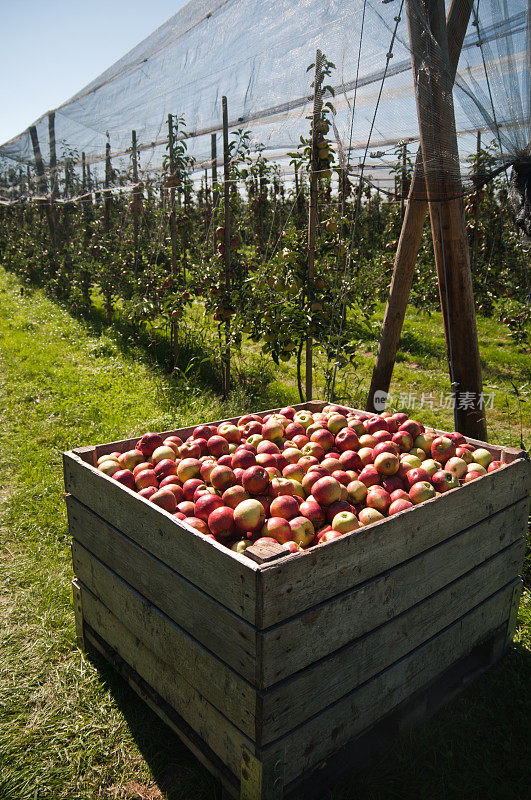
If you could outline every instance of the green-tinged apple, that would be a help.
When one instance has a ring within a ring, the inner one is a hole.
[[[377,455],[374,465],[379,474],[386,476],[391,476],[398,472],[400,463],[398,457],[393,453],[384,452]]]
[[[117,472],[122,470],[122,466],[116,461],[107,460],[100,463],[97,470],[110,477],[111,477]]]
[[[293,540],[303,548],[308,547],[313,541],[315,537],[315,530],[311,521],[303,516],[296,516],[289,521],[290,526],[292,533]]]
[[[233,515],[235,525],[239,530],[250,533],[257,531],[263,526],[265,519],[265,514],[263,506],[258,500],[251,498],[251,499],[242,501],[234,510]]]
[[[151,457],[152,462],[156,464],[165,459],[169,459],[175,461],[177,456],[174,449],[170,446],[162,445],[156,449],[153,453]]]
[[[231,550],[237,553],[242,554],[248,547],[252,545],[252,542],[249,540],[243,539],[236,542],[231,546]]]
[[[487,474],[487,471],[485,467],[484,467],[480,464],[476,462],[471,462],[467,467],[467,471],[468,473],[473,472],[477,472],[481,475]]]
[[[343,534],[356,530],[360,527],[359,521],[354,513],[346,511],[342,511],[335,515],[331,523],[333,530]]]
[[[421,464],[423,469],[427,472],[430,477],[436,472],[442,469],[442,464],[434,459],[425,459]]]
[[[385,519],[385,516],[376,509],[367,507],[361,510],[358,515],[358,519],[361,526],[366,526],[374,523],[381,520]]]
[[[347,485],[347,489],[348,497],[349,501],[355,505],[357,505],[362,502],[363,502],[367,494],[368,487],[362,482],[358,480],[354,480]]]
[[[186,458],[181,460],[177,466],[177,474],[179,478],[183,483],[188,479],[197,477],[200,475],[201,463],[197,458]]]
[[[236,484],[231,486],[224,491],[221,498],[223,504],[233,509],[235,509],[239,504],[245,500],[250,499],[250,494],[240,485]]]
[[[487,469],[493,458],[492,454],[487,450],[483,448],[479,448],[474,450],[472,454],[474,461],[478,464]]]
[[[145,459],[143,454],[140,450],[134,449],[125,452],[118,457],[118,461],[122,468],[132,471],[136,465],[142,463]],[[173,451],[171,451],[173,460],[175,457]]]
[[[459,479],[465,475],[467,471],[467,462],[457,456],[454,456],[447,461],[445,465],[445,470],[452,473]]]

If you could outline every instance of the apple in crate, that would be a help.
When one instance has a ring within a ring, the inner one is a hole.
[[[167,488],[163,488],[156,492],[150,497],[150,502],[171,513],[177,510],[177,501],[174,494]]]
[[[234,521],[234,514],[233,509],[224,506],[216,509],[209,515],[207,524],[210,531],[216,538],[225,539],[232,537],[236,531],[236,527]]]
[[[310,520],[303,516],[298,516],[293,518],[289,522],[293,540],[302,547],[304,548],[310,545],[313,541],[315,537],[315,530]]]
[[[366,526],[374,523],[380,520],[385,519],[385,516],[377,510],[373,508],[364,508],[359,512],[358,517],[359,522],[361,526]]]
[[[164,444],[162,437],[158,433],[148,432],[143,435],[137,443],[136,448],[141,451],[144,457],[150,457],[156,449]]]
[[[451,489],[458,488],[459,486],[459,478],[452,472],[445,469],[437,472],[433,475],[431,481],[436,491],[443,493]]]
[[[341,534],[348,533],[357,529],[360,527],[358,520],[354,513],[346,511],[342,511],[335,515],[332,521],[332,525],[333,531],[339,532]]]
[[[444,466],[447,460],[448,460],[456,455],[456,447],[453,441],[449,437],[443,436],[438,436],[433,442],[431,448],[431,454],[432,458],[440,462]]]
[[[487,450],[483,448],[477,448],[472,454],[473,458],[476,463],[481,465],[483,468],[487,469],[493,459],[492,454]]]
[[[116,472],[112,475],[112,479],[134,491],[136,490],[135,478],[133,474],[130,470],[125,469],[121,469]]]
[[[270,514],[274,517],[279,517],[286,520],[289,520],[299,515],[299,504],[293,495],[280,495],[272,500],[270,507]]]
[[[401,498],[393,501],[390,506],[388,511],[388,515],[391,516],[407,509],[413,507],[413,503],[409,500]]]
[[[410,489],[409,496],[412,502],[416,505],[435,496],[435,490],[431,483],[424,481],[416,482]]]
[[[263,506],[258,500],[251,498],[240,503],[234,510],[233,515],[234,523],[238,530],[249,533],[253,533],[262,528],[265,520],[265,514]]]
[[[289,541],[293,540],[291,528],[288,521],[279,517],[271,517],[266,520],[262,528],[261,533],[261,537],[270,537],[277,541],[280,544],[284,544]]]

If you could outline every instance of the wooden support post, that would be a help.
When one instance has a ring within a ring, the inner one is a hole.
[[[378,351],[373,371],[366,407],[370,411],[383,411],[385,403],[385,397],[388,393],[414,274],[414,267],[420,246],[423,228],[428,209],[422,162],[422,152],[420,148],[417,155],[401,232],[395,259],[393,275],[379,342]],[[452,0],[447,19],[448,38],[452,75],[455,76],[458,62],[472,7],[472,0]]]
[[[231,303],[231,226],[230,203],[230,161],[228,131],[228,119],[227,98],[223,95],[222,100],[223,128],[223,158],[224,180],[224,235],[223,239],[224,251],[225,286],[226,302]],[[225,332],[224,353],[222,357],[222,385],[224,398],[228,396],[230,389],[230,363],[231,359],[230,344],[231,327],[230,318],[225,321]]]
[[[405,211],[406,189],[407,179],[407,171],[406,167],[407,163],[407,144],[405,141],[402,145],[401,181],[400,196],[401,215],[401,219],[403,220]]]
[[[313,284],[315,273],[315,247],[317,220],[318,190],[318,176],[317,172],[318,150],[317,146],[318,134],[318,128],[322,107],[322,74],[321,69],[323,56],[320,50],[317,50],[315,64],[311,148],[310,183],[309,206],[308,239],[307,278],[310,294],[313,294]],[[310,331],[306,337],[305,384],[305,397],[306,401],[312,400],[313,390],[313,339]]]
[[[134,274],[136,278],[138,274],[139,258],[139,217],[140,195],[138,187],[138,162],[137,141],[136,130],[132,130],[132,175],[134,186],[132,196],[132,209],[133,225],[134,247]]]
[[[83,192],[85,192],[87,188],[87,181],[86,160],[86,156],[85,152],[82,152],[82,188]]]
[[[57,167],[56,145],[55,128],[55,112],[50,112],[48,115],[49,139],[49,163],[50,177],[51,197],[52,203],[54,198],[58,196]]]
[[[474,224],[472,248],[472,262],[475,268],[477,264],[478,237],[479,217],[480,206],[479,197],[480,187],[479,189],[481,178],[483,177],[480,165],[481,149],[481,131],[477,130],[477,138],[476,161],[474,179],[476,185],[476,189],[473,200],[474,206]]]
[[[35,126],[31,126],[29,130],[32,143],[35,161],[35,170],[37,174],[39,191],[44,195],[47,191],[47,184],[41,151],[40,148],[37,131]]]
[[[486,429],[479,351],[468,243],[467,239],[452,93],[452,79],[448,45],[448,35],[444,12],[444,0],[406,0],[406,4],[424,170],[441,301],[452,389],[456,401],[455,416],[456,429],[468,436],[486,440]],[[433,59],[434,39],[437,45],[437,59]]]
[[[111,148],[109,141],[106,145],[105,172],[105,181],[104,185],[105,189],[104,194],[104,227],[107,232],[110,228],[110,222],[111,200],[109,188],[111,179],[111,158],[110,154]]]

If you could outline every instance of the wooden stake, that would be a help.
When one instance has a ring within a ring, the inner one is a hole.
[[[132,132],[132,175],[135,186],[133,190],[132,197],[133,234],[134,236],[134,272],[135,278],[138,274],[139,256],[139,215],[140,193],[137,185],[138,183],[137,138],[135,129]]]
[[[318,133],[317,126],[319,121],[322,108],[321,87],[322,81],[321,66],[323,57],[321,51],[317,49],[315,62],[312,131],[309,206],[307,283],[312,293],[315,274],[315,247],[317,220],[318,190],[318,175],[317,171],[318,151],[317,145]],[[313,391],[313,341],[311,331],[306,338],[305,387],[305,398],[307,402],[312,399]]]
[[[366,407],[370,411],[383,411],[383,406],[374,402],[377,391],[383,402],[389,389],[414,274],[414,268],[420,246],[423,228],[428,209],[422,161],[422,152],[420,148],[417,155],[401,232],[396,255],[390,291],[380,336],[378,351],[373,371]],[[472,0],[452,0],[447,19],[449,51],[452,74],[454,77],[472,9]]]
[[[111,199],[109,190],[111,177],[111,155],[110,157],[111,147],[108,141],[106,145],[105,174],[105,181],[104,186],[106,191],[104,191],[104,226],[107,232],[110,228],[110,221]]]
[[[403,221],[405,210],[405,192],[407,181],[407,172],[406,168],[407,160],[407,145],[404,141],[402,148],[401,189],[400,199],[401,213],[401,218]]]
[[[230,161],[228,131],[228,119],[227,98],[223,95],[222,100],[223,126],[223,157],[224,179],[224,236],[223,240],[224,246],[225,288],[227,298],[230,303],[231,296],[231,240],[230,191]],[[230,336],[231,328],[230,318],[225,321],[225,351],[222,357],[222,383],[223,394],[226,398],[230,390],[230,362],[231,358],[230,345]]]
[[[82,188],[83,192],[85,192],[87,188],[87,183],[86,160],[86,156],[85,152],[82,152]]]
[[[54,198],[58,196],[57,170],[56,144],[55,129],[55,112],[50,112],[48,115],[49,139],[49,161],[50,177],[51,195],[52,203]]]
[[[44,195],[47,191],[47,184],[43,162],[38,137],[37,131],[35,126],[31,126],[29,130],[33,148],[35,161],[35,168],[38,178],[38,183],[39,191]]]
[[[468,244],[465,221],[452,93],[452,84],[447,30],[444,12],[444,0],[406,0],[406,4],[423,160],[448,357],[453,394],[456,400],[455,417],[456,429],[471,437],[486,441],[486,428],[480,362]],[[433,43],[429,37],[430,32],[437,43],[437,64],[432,59]],[[431,32],[426,31],[426,24],[430,25]]]

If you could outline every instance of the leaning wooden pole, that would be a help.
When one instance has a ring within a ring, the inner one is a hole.
[[[455,403],[455,423],[458,431],[475,438],[486,440],[486,425],[483,398],[481,370],[468,242],[467,238],[452,92],[453,83],[449,55],[444,0],[406,0],[406,4],[425,181],[426,185],[452,389]]]
[[[31,126],[29,129],[34,154],[35,164],[35,170],[37,174],[39,191],[44,195],[47,191],[47,184],[41,150],[40,149],[39,141],[37,131],[35,126]]]
[[[420,246],[423,228],[428,210],[422,162],[422,152],[420,147],[416,159],[403,223],[396,254],[389,296],[380,335],[379,346],[366,405],[368,411],[381,411],[389,389],[414,274],[414,268]],[[451,74],[455,77],[459,57],[471,14],[472,0],[453,0],[448,12],[447,23]]]
[[[315,276],[315,250],[318,204],[318,173],[317,169],[318,157],[317,143],[319,134],[318,127],[322,109],[322,74],[321,70],[323,57],[321,51],[317,49],[315,64],[312,122],[311,137],[311,153],[309,199],[308,238],[307,263],[307,283],[310,290],[309,295],[313,293],[313,284]],[[306,338],[305,353],[305,397],[306,401],[312,400],[313,390],[313,339],[311,329]]]
[[[134,239],[134,274],[137,278],[139,263],[139,220],[140,194],[138,186],[138,155],[136,130],[132,130],[132,177],[134,185],[132,196],[133,237]]]
[[[231,251],[230,247],[231,237],[230,192],[230,159],[228,135],[228,119],[227,98],[223,95],[222,100],[223,126],[223,157],[224,179],[224,225],[223,248],[225,279],[226,302],[230,303],[231,293]],[[224,397],[228,395],[230,388],[230,363],[231,359],[230,342],[231,326],[229,317],[225,322],[225,346],[222,358],[222,385]]]

